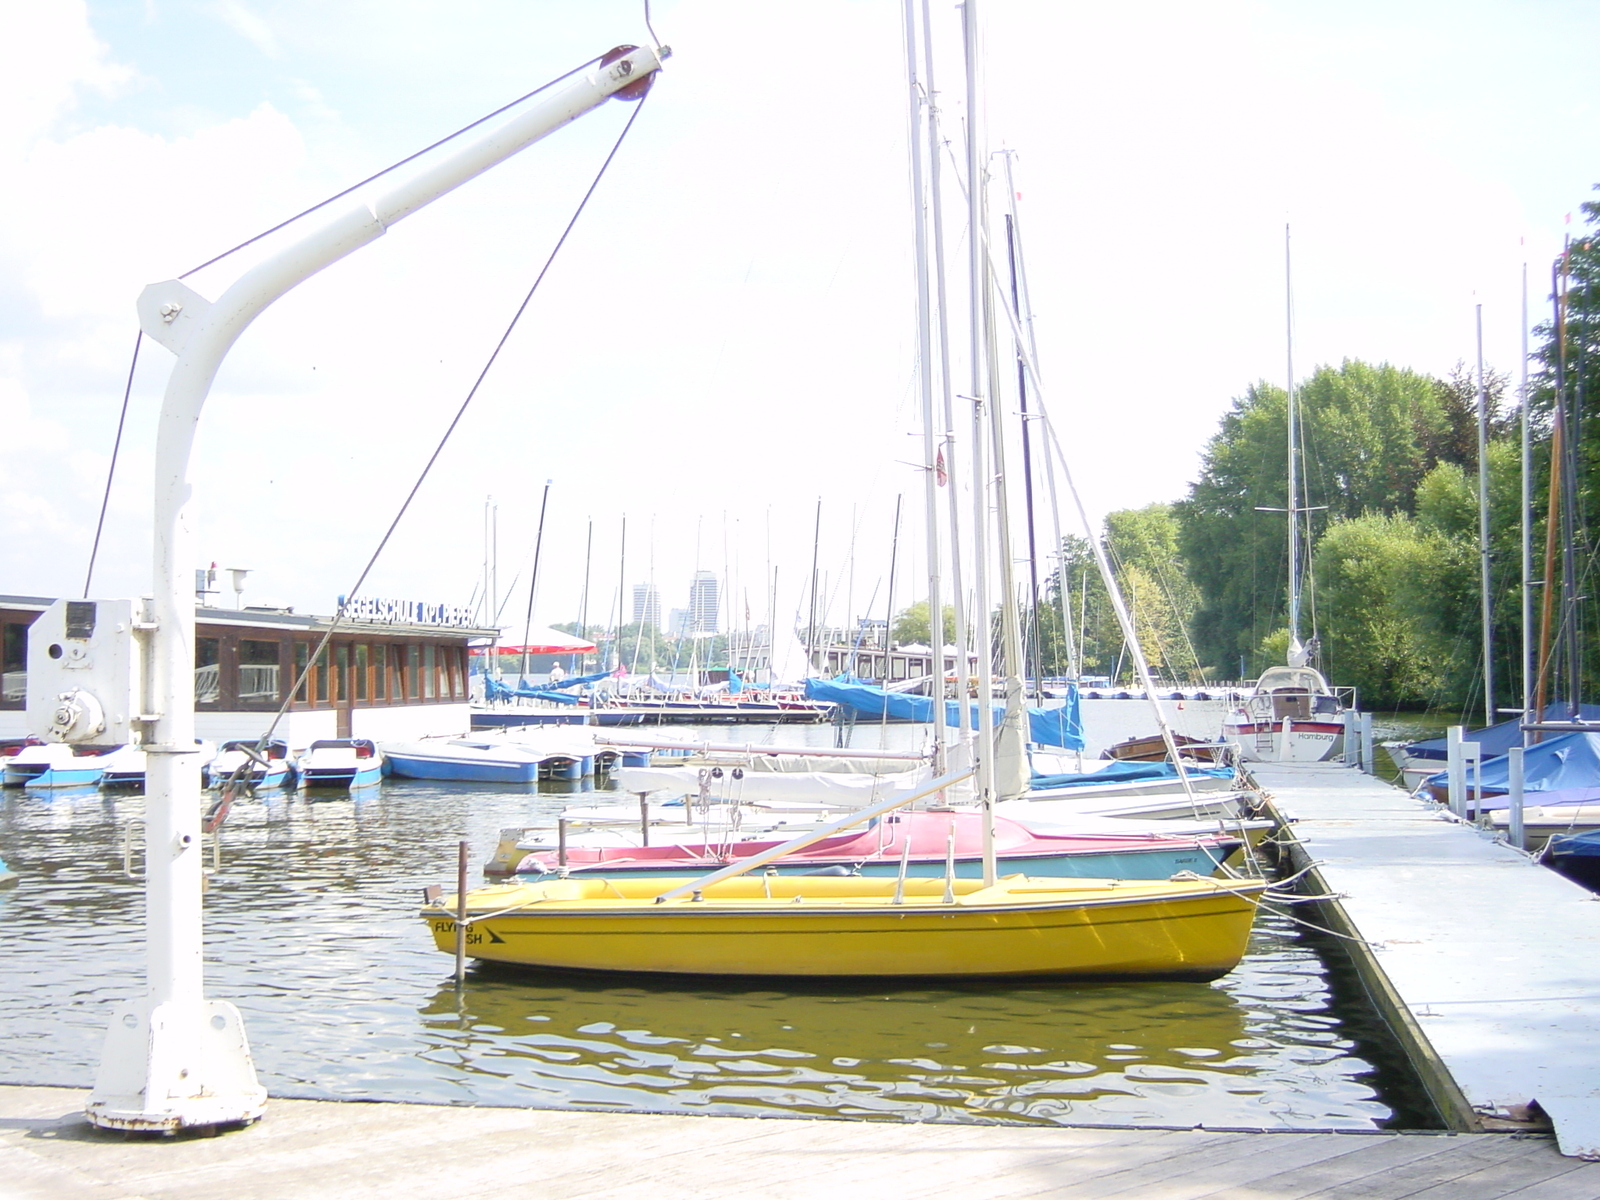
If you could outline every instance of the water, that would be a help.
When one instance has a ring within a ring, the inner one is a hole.
[[[569,797],[549,790],[391,781],[360,801],[282,797],[238,804],[224,832],[222,868],[207,891],[209,991],[242,1007],[262,1081],[277,1095],[737,1114],[1267,1128],[1364,1129],[1406,1118],[1395,1098],[1378,1095],[1365,1035],[1335,1012],[1328,970],[1294,925],[1276,915],[1261,917],[1245,963],[1216,984],[900,986],[592,979],[474,968],[461,994],[417,913],[423,884],[453,881],[457,838],[472,841],[474,865],[487,858],[499,829],[555,812]],[[112,1004],[140,991],[142,887],[122,874],[122,825],[142,812],[142,799],[81,792],[35,797],[8,789],[0,803],[0,851],[23,878],[0,898],[8,935],[0,967],[0,1082],[88,1086]],[[779,730],[779,741],[830,744],[831,729]],[[1145,706],[1108,701],[1140,732],[1150,725]],[[771,730],[718,728],[701,736],[762,741]]]

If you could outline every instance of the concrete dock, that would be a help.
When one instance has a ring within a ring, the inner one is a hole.
[[[1564,1154],[1600,1156],[1600,897],[1533,862],[1526,856],[1378,779],[1336,764],[1252,764],[1249,769],[1279,815],[1292,822],[1289,842],[1296,865],[1317,864],[1301,890],[1336,894],[1338,899],[1317,909],[1326,923],[1348,937],[1369,994],[1406,1046],[1414,1066],[1446,1120],[1462,1131],[1499,1127],[1527,1118],[1530,1103],[1549,1116]]]
[[[147,1138],[96,1132],[80,1116],[86,1093],[67,1088],[0,1087],[0,1195],[11,1200],[398,1200],[493,1194],[651,1200],[835,1200],[872,1195],[1070,1200],[1591,1200],[1600,1195],[1600,1165],[1561,1156],[1548,1137],[1503,1134],[1249,1133],[635,1115],[542,1110],[274,1100],[261,1124],[211,1137]]]

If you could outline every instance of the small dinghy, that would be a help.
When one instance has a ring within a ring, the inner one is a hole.
[[[347,791],[379,783],[383,772],[383,756],[373,741],[366,739],[328,739],[314,741],[300,757],[297,764],[301,787],[305,789],[343,790]]]
[[[237,775],[244,782],[255,788],[267,788],[293,786],[295,774],[286,743],[280,740],[270,741],[264,750],[255,755],[256,739],[227,741],[205,771],[206,787],[213,789],[220,788]]]

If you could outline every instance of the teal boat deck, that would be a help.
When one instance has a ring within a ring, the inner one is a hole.
[[[1370,993],[1409,1049],[1413,1062],[1448,1121],[1462,1130],[1492,1128],[1524,1117],[1531,1102],[1551,1118],[1563,1154],[1600,1156],[1600,898],[1506,846],[1380,780],[1336,764],[1252,764],[1249,770],[1291,829],[1297,862],[1316,862],[1309,890],[1335,893],[1338,900],[1319,909],[1334,928],[1361,940],[1350,942]]]
[[[922,1200],[1519,1200],[1591,1200],[1600,1194],[1600,1165],[1561,1156],[1547,1137],[1492,1134],[1254,1133],[650,1115],[273,1099],[259,1125],[213,1137],[139,1138],[93,1131],[80,1114],[86,1093],[60,1088],[0,1087],[0,1195],[12,1200],[380,1200],[516,1195],[582,1200],[837,1200],[867,1196],[914,1196]]]

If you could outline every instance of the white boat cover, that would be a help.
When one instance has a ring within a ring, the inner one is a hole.
[[[709,767],[631,768],[619,769],[613,774],[621,790],[633,793],[669,792],[679,796],[700,796],[703,786],[712,800],[749,804],[772,803],[826,805],[830,807],[860,808],[898,791],[914,787],[934,777],[924,768],[891,776],[826,772],[743,772],[741,778],[735,778],[731,767],[721,767],[722,778],[709,777]]]

